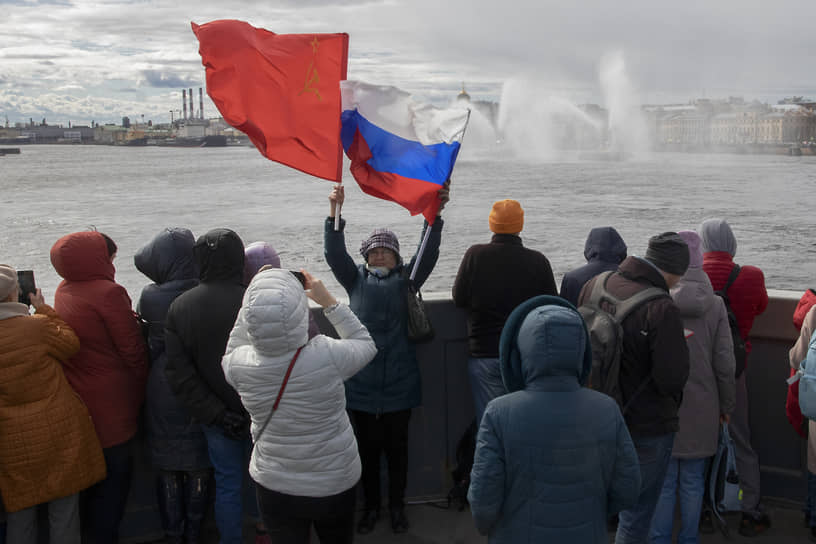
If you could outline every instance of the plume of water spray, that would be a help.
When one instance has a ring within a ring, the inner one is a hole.
[[[592,135],[592,139],[599,139],[603,124],[569,100],[561,96],[546,94],[544,82],[526,78],[517,78],[506,81],[502,90],[498,120],[498,127],[505,144],[515,156],[533,160],[552,160],[558,157],[563,151],[576,145],[576,133],[587,133]]]
[[[626,71],[623,54],[619,52],[613,52],[603,56],[600,63],[599,76],[604,102],[608,111],[608,131],[609,149],[614,151],[641,152],[648,150],[648,138],[646,122],[639,105],[639,100],[634,87],[630,81]]]

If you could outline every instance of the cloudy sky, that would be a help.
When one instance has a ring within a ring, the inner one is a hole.
[[[699,96],[714,98],[737,95],[769,102],[795,94],[816,99],[816,74],[811,51],[816,43],[811,25],[816,19],[816,3],[812,0],[687,0],[680,2],[645,0],[265,0],[174,0],[0,0],[0,123],[6,115],[11,123],[46,118],[49,123],[120,122],[122,117],[168,122],[172,111],[181,109],[181,88],[204,86],[204,74],[190,22],[203,23],[218,19],[240,19],[277,33],[346,32],[350,34],[349,78],[399,86],[428,101],[444,102],[457,93],[463,80],[474,99],[499,100],[506,82],[523,82],[533,95],[557,96],[575,102],[604,102],[598,72],[603,58],[611,54],[624,58],[626,73],[641,103],[685,102]],[[217,116],[214,106],[205,97],[205,116]]]

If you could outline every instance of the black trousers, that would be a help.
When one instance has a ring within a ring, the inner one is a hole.
[[[407,478],[407,463],[408,429],[411,409],[378,415],[359,411],[351,411],[362,467],[362,480],[366,510],[378,510],[381,504],[380,461],[382,452],[384,451],[388,467],[389,508],[403,507]]]
[[[321,544],[351,544],[354,536],[354,513],[356,497],[356,485],[341,493],[326,497],[305,497],[286,494],[269,490],[256,483],[256,491],[260,512],[272,544],[308,544],[311,526],[313,523]]]

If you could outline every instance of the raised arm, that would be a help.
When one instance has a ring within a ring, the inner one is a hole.
[[[421,258],[419,267],[415,276],[414,282],[418,289],[423,285],[433,270],[438,259],[441,239],[441,231],[444,224],[440,214],[447,203],[450,199],[450,180],[449,178],[437,192],[437,196],[439,204],[433,226],[424,252]],[[421,245],[428,227],[427,221],[425,221],[419,243],[418,250]],[[408,266],[408,274],[410,274],[418,255],[416,253],[412,258]]]
[[[324,225],[324,256],[335,277],[348,293],[353,288],[357,275],[357,268],[353,260],[347,252],[344,235],[345,221],[341,216],[339,230],[334,231],[336,207],[341,206],[344,200],[344,191],[342,185],[335,185],[329,196],[330,206],[330,215],[326,219]]]
[[[333,363],[344,381],[355,374],[373,359],[377,352],[377,348],[368,331],[350,309],[347,305],[338,303],[334,296],[329,293],[322,281],[314,277],[305,270],[301,270],[306,279],[305,287],[307,296],[322,307],[325,315],[338,334],[340,339],[325,338],[331,345],[330,351]]]
[[[80,348],[79,339],[71,327],[61,319],[54,309],[46,304],[39,288],[35,292],[30,294],[30,300],[36,311],[35,315],[44,318],[43,339],[47,347],[48,354],[60,361],[65,361],[77,353]]]
[[[340,303],[325,309],[324,313],[339,335],[341,339],[325,338],[331,345],[330,352],[332,356],[332,360],[340,375],[344,381],[353,376],[373,359],[377,352],[376,346],[368,331],[350,309],[347,305]]]
[[[413,283],[419,288],[421,287],[430,275],[434,268],[439,256],[439,249],[441,241],[441,233],[444,223],[441,217],[437,216],[434,223],[431,227],[430,235],[427,244],[420,260],[418,269]],[[427,221],[425,221],[417,250],[410,262],[407,269],[408,275],[413,268],[417,258],[419,247],[420,247],[426,231],[429,227]]]

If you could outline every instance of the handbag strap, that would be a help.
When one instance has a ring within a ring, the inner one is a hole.
[[[272,417],[277,409],[282,396],[291,374],[294,365],[303,347],[303,346],[298,348],[289,365],[278,393],[276,399],[268,416],[264,424],[258,433],[255,442],[261,436],[268,425]]]

